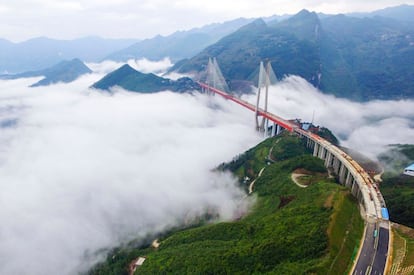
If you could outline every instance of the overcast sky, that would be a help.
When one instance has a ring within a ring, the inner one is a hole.
[[[367,1],[347,0],[330,1],[326,0],[267,0],[263,1],[251,0],[240,0],[236,1],[224,0],[212,0],[206,1],[194,0],[67,0],[0,0],[0,37],[16,42],[40,36],[62,39],[71,39],[85,36],[94,35],[111,38],[148,38],[159,34],[166,35],[178,30],[185,30],[215,22],[221,22],[240,17],[258,17],[296,13],[304,8],[313,11],[329,13],[363,12],[404,4],[414,4],[414,0],[371,0]]]

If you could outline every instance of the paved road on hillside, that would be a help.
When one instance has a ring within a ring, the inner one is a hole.
[[[386,263],[388,251],[389,233],[389,229],[380,227],[379,232],[378,241],[378,245],[376,253],[376,256],[373,264],[372,267],[371,275],[377,275],[384,274],[384,271]]]
[[[375,254],[375,250],[374,245],[375,245],[374,232],[376,225],[375,223],[368,223],[367,225],[366,234],[361,252],[356,266],[353,274],[356,275],[365,275],[368,268],[372,263],[373,258]]]
[[[367,223],[367,229],[366,234],[361,253],[354,271],[353,275],[363,275],[367,274],[376,275],[380,275],[384,274],[386,263],[388,251],[389,235],[389,229],[380,226],[378,233],[376,238],[374,238],[374,232],[376,228],[376,223]],[[370,266],[371,267],[370,272],[366,273]]]

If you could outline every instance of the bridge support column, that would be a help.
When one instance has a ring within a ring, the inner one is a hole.
[[[358,188],[357,195],[356,196],[359,202],[362,203],[364,202],[364,200],[362,192],[361,192],[360,188]]]
[[[341,163],[340,162],[337,158],[335,158],[333,164],[333,166],[335,174],[339,175],[339,171]]]
[[[345,186],[349,188],[353,187],[350,185],[352,185],[353,177],[350,171],[348,171],[345,182]]]
[[[332,158],[333,156],[331,152],[327,151],[327,155],[325,159],[325,167],[331,167],[332,165]]]
[[[351,192],[355,198],[356,196],[357,198],[358,190],[359,192],[359,187],[356,181],[354,180],[353,180]]]
[[[312,139],[308,138],[307,139],[307,147],[311,149],[313,149],[315,145],[315,143]]]
[[[320,149],[318,153],[318,158],[323,159],[324,159],[325,149],[323,146],[320,146]]]
[[[279,135],[281,133],[282,129],[283,128],[279,125],[277,124],[276,123],[277,127],[276,135]]]
[[[330,168],[331,166],[333,168],[336,158],[333,154],[332,154],[331,160],[329,164],[328,164]]]
[[[264,132],[264,136],[267,138],[269,136],[268,129],[268,119],[266,118],[262,118],[264,119],[263,126]]]
[[[318,156],[319,150],[320,145],[317,143],[315,143],[314,147],[313,156],[316,157]]]
[[[343,185],[345,185],[346,174],[348,171],[344,164],[342,164],[339,172],[339,182]]]
[[[272,137],[276,135],[276,130],[277,124],[273,122],[272,129],[272,134],[271,132]]]

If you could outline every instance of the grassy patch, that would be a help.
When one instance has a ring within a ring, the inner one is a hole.
[[[394,274],[398,272],[398,267],[400,267],[404,260],[406,247],[406,243],[405,240],[399,232],[394,228],[392,229],[393,233],[393,240],[392,247],[393,245],[392,263],[391,274]]]
[[[297,169],[305,169],[313,174],[326,172],[322,161],[306,154],[304,147],[298,139],[290,136],[276,139],[269,139],[234,160],[229,164],[223,164],[220,168],[231,169],[235,172],[252,170],[256,173],[266,164],[266,168],[261,177],[257,179],[255,186],[257,202],[252,210],[248,215],[237,221],[216,223],[174,232],[160,240],[161,245],[157,250],[148,248],[122,249],[115,254],[109,255],[107,262],[97,266],[91,274],[120,274],[125,271],[129,261],[139,256],[146,256],[146,262],[138,269],[139,274],[257,274],[261,273],[284,274],[327,274],[343,274],[347,269],[355,247],[361,237],[363,225],[355,202],[344,187],[333,183],[321,175],[309,188],[300,188],[291,181],[291,173]],[[275,159],[279,158],[278,162],[269,165],[264,162],[272,146]],[[283,153],[282,148],[290,148],[288,154]],[[290,156],[292,150],[299,155]],[[245,163],[249,163],[248,170]]]
[[[392,228],[393,236],[393,246],[392,263],[391,270],[390,274],[412,274],[412,270],[414,270],[414,229],[407,227],[402,225],[394,224]]]
[[[358,207],[355,200],[348,191],[341,191],[343,192],[330,195],[334,201],[334,212],[331,218],[328,230],[329,242],[330,246],[329,259],[324,267],[319,271],[326,274],[343,274],[345,270],[350,270],[354,255],[359,246],[364,227],[364,223],[360,215]]]
[[[399,227],[394,230],[394,249],[396,249],[396,253],[398,253],[398,249],[401,249],[405,239],[406,248],[405,246],[406,251],[405,256],[401,264],[402,268],[414,265],[414,229],[408,227],[402,226],[397,226]]]
[[[414,265],[414,239],[408,239],[407,242],[407,253],[405,259],[403,263],[403,267],[410,266],[410,265]]]
[[[302,185],[308,186],[312,184],[320,182],[322,180],[326,180],[326,175],[322,174],[321,174],[311,173],[313,174],[302,175],[298,177],[297,178],[298,183]]]

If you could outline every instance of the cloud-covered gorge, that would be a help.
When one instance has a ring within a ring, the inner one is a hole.
[[[40,88],[25,88],[33,79],[0,81],[0,243],[0,274],[22,274],[29,270],[33,274],[72,274],[87,268],[102,255],[96,254],[99,250],[115,246],[151,232],[159,232],[186,219],[202,214],[208,209],[214,209],[225,219],[231,218],[240,207],[246,207],[248,203],[232,176],[210,171],[219,164],[231,158],[258,142],[259,138],[247,122],[251,114],[221,100],[214,100],[214,104],[204,95],[183,95],[167,92],[145,95],[120,90],[111,95],[86,88],[96,79],[97,75],[88,75],[70,84],[60,84]]]
[[[112,94],[87,88],[117,64],[104,63],[90,66],[93,70],[101,72],[83,76],[71,84],[57,84],[46,87],[26,88],[39,79],[0,80],[0,274],[73,274],[87,269],[105,254],[97,252],[119,245],[137,237],[160,231],[212,209],[218,212],[223,219],[231,218],[249,203],[231,175],[211,171],[219,164],[232,158],[260,141],[261,137],[254,131],[254,114],[225,99],[198,94],[179,94],[166,91],[154,94],[140,94],[117,89]],[[412,120],[414,116],[414,101],[379,101],[364,103],[356,103],[322,94],[301,78],[292,76],[285,79],[270,89],[270,110],[285,118],[299,118],[310,121],[315,110],[315,123],[328,127],[340,137],[345,145],[373,156],[388,143],[412,143],[414,136]],[[169,65],[167,60],[155,65],[158,69]],[[248,101],[255,102],[254,96],[245,96]],[[136,63],[137,67],[147,65]]]

